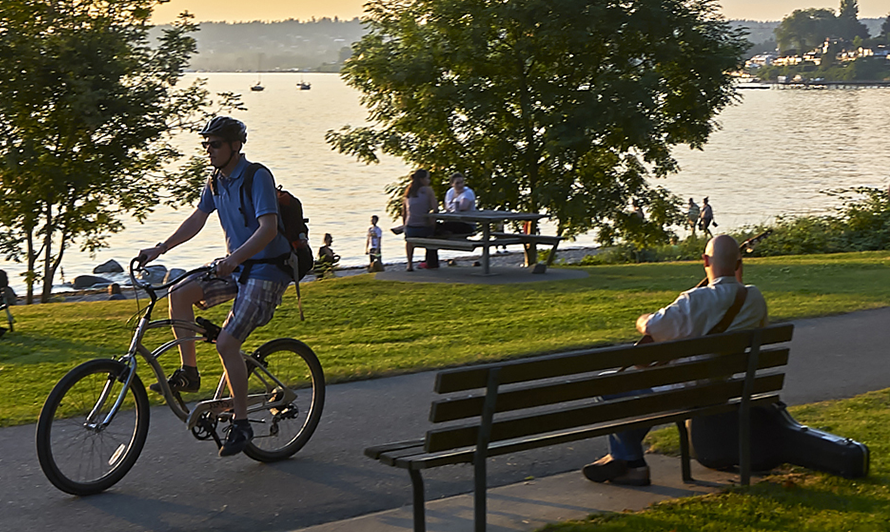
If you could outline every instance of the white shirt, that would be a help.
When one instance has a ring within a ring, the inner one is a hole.
[[[705,335],[722,320],[727,311],[734,301],[739,284],[733,275],[715,279],[705,287],[691,289],[680,294],[674,302],[651,315],[646,324],[646,332],[657,342],[701,336]],[[754,328],[768,326],[768,318],[766,302],[758,289],[752,285],[746,285],[747,295],[744,304],[726,331]]]
[[[368,247],[374,249],[379,249],[382,236],[382,231],[380,227],[372,225],[368,230],[368,235],[367,237],[369,245]]]
[[[465,199],[470,203],[470,208],[463,210],[468,211],[474,211],[476,198],[474,192],[468,187],[464,187],[463,191],[459,194],[456,194],[455,190],[452,186],[446,193],[445,200],[445,208],[446,212],[458,212],[462,210],[459,207],[463,199]]]

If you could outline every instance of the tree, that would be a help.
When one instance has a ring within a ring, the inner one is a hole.
[[[678,169],[670,150],[681,143],[700,149],[716,126],[715,115],[736,97],[728,72],[740,66],[747,44],[742,30],[732,30],[717,12],[717,4],[709,0],[518,0],[507,2],[492,0],[373,0],[366,5],[368,34],[357,44],[342,73],[348,84],[360,91],[374,125],[329,131],[326,138],[334,148],[368,162],[377,162],[379,153],[396,156],[415,166],[430,168],[439,194],[443,192],[450,172],[463,171],[483,207],[546,213],[556,220],[559,235],[572,237],[594,228],[612,227],[632,198],[644,197],[649,189],[646,176],[664,177]],[[404,181],[388,188],[397,203]]]
[[[840,5],[839,13],[837,17],[837,31],[836,36],[851,42],[856,38],[865,39],[869,39],[869,32],[867,26],[858,20],[858,0],[841,0]]]
[[[826,38],[832,36],[836,30],[837,19],[831,9],[816,9],[812,8],[804,10],[795,10],[789,16],[785,17],[775,31],[776,39],[779,45],[780,50],[785,51],[795,47],[800,55],[822,44]]]
[[[150,46],[147,21],[157,0],[83,0],[75,2],[4,0],[0,7],[0,103],[0,195],[5,201],[0,213],[0,250],[11,260],[26,261],[27,302],[33,299],[33,282],[43,281],[42,301],[50,299],[53,278],[67,248],[77,242],[88,252],[104,247],[108,235],[121,230],[125,214],[142,221],[161,201],[173,205],[195,200],[204,165],[195,159],[174,170],[168,165],[183,156],[170,142],[173,132],[195,129],[209,115],[211,103],[201,81],[185,88],[176,87],[196,43],[189,35],[195,28],[187,14],[163,34],[154,47]],[[222,98],[223,108],[238,107],[237,99],[229,93]]]
[[[882,35],[886,37],[890,36],[890,15],[889,13],[881,26]]]

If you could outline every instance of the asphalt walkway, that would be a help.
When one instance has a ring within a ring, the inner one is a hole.
[[[427,372],[330,386],[321,425],[310,443],[290,461],[262,465],[242,456],[220,460],[212,443],[196,441],[165,407],[154,407],[147,445],[135,467],[126,478],[106,493],[86,498],[71,497],[52,488],[39,469],[34,450],[34,425],[0,429],[0,530],[131,531],[280,531],[306,529],[315,531],[366,530],[373,532],[410,530],[411,490],[407,473],[363,457],[365,446],[420,436],[425,430],[435,372]],[[653,456],[653,486],[645,488],[627,488],[586,483],[578,471],[582,465],[607,452],[604,438],[494,458],[489,462],[490,530],[533,530],[544,523],[583,516],[591,512],[642,508],[655,500],[705,491],[734,481],[733,476],[713,478],[705,469],[693,473],[704,482],[690,486],[682,485],[676,460]],[[783,398],[789,405],[845,397],[890,386],[890,364],[886,362],[887,326],[890,321],[890,308],[797,322]],[[472,467],[453,466],[433,470],[425,474],[430,531],[470,530]],[[392,416],[392,405],[399,405],[401,416]]]

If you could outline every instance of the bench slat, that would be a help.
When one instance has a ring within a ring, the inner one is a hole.
[[[649,416],[630,422],[618,422],[592,427],[576,428],[556,433],[547,434],[516,440],[493,442],[489,445],[487,455],[491,457],[577,441],[611,434],[619,430],[629,430],[668,424],[694,417],[714,415],[738,409],[739,401],[733,401],[723,405],[711,406]],[[434,468],[440,466],[472,463],[475,447],[468,447],[446,452],[430,453],[420,452],[412,456],[404,455],[386,463],[395,467],[418,470]],[[778,393],[752,397],[751,406],[764,406],[780,401]]]
[[[495,408],[498,413],[586,399],[591,397],[614,394],[624,390],[640,389],[685,382],[729,377],[747,371],[747,354],[736,353],[703,360],[691,361],[640,371],[632,371],[564,380],[535,383],[499,391]],[[477,393],[466,397],[438,399],[432,402],[429,420],[434,423],[457,420],[481,415],[485,394]],[[790,348],[784,347],[765,350],[760,353],[758,368],[762,370],[787,365]]]
[[[502,385],[537,379],[542,379],[574,374],[606,370],[630,364],[647,365],[657,361],[667,361],[684,357],[722,352],[738,352],[749,346],[752,331],[748,330],[706,336],[697,338],[633,346],[624,345],[595,349],[591,348],[531,358],[441,371],[436,376],[435,391],[441,394],[485,388],[487,381],[488,370],[494,367],[501,367],[500,381]],[[794,324],[783,324],[760,329],[762,346],[791,340]]]
[[[549,244],[557,244],[562,241],[565,237],[545,235],[533,235],[517,233],[492,232],[491,237],[503,238],[507,237],[516,238],[521,242]]]
[[[699,406],[725,403],[741,396],[745,379],[732,379],[703,385],[593,403],[570,408],[564,407],[557,410],[510,419],[495,420],[492,425],[490,441],[494,442],[562,430],[569,428],[632,418],[654,412],[683,410]],[[426,433],[426,452],[434,452],[474,445],[476,441],[479,427],[477,423],[432,429]],[[752,394],[762,394],[781,390],[784,380],[784,374],[761,376],[754,379]]]
[[[417,237],[409,237],[404,240],[409,243],[419,247],[434,249],[451,249],[461,251],[472,251],[481,244],[477,242],[468,240],[455,240]]]
[[[407,441],[395,442],[369,447],[364,449],[364,454],[370,458],[377,459],[383,454],[387,454],[414,447],[419,447],[422,449],[425,440],[421,438]]]

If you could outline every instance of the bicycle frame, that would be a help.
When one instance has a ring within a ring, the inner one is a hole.
[[[133,259],[130,264],[130,276],[134,287],[144,289],[149,296],[150,301],[136,328],[127,353],[116,360],[125,364],[127,368],[124,384],[104,420],[97,422],[93,420],[96,412],[100,411],[109,399],[112,382],[107,383],[88,419],[92,421],[88,428],[100,431],[111,422],[123,403],[137,370],[138,362],[137,353],[152,368],[166,403],[173,413],[191,429],[195,427],[200,417],[207,412],[220,416],[233,407],[231,397],[225,397],[227,389],[225,374],[221,376],[212,400],[199,402],[191,412],[179,395],[172,392],[163,369],[158,360],[163,354],[183,343],[196,341],[215,342],[217,332],[196,322],[171,319],[150,320],[156,303],[165,296],[158,296],[159,291],[170,289],[187,277],[203,273],[212,273],[212,267],[201,267],[185,273],[177,279],[158,286],[137,280],[134,275],[138,259]],[[248,413],[279,407],[284,407],[297,397],[292,390],[266,369],[260,360],[241,351],[249,375],[259,372],[258,378],[269,387],[270,381],[277,386],[273,391],[265,394],[252,394],[248,396]],[[172,339],[150,352],[141,342],[148,330],[174,327],[194,332],[197,336]],[[283,391],[282,396],[270,400]]]

